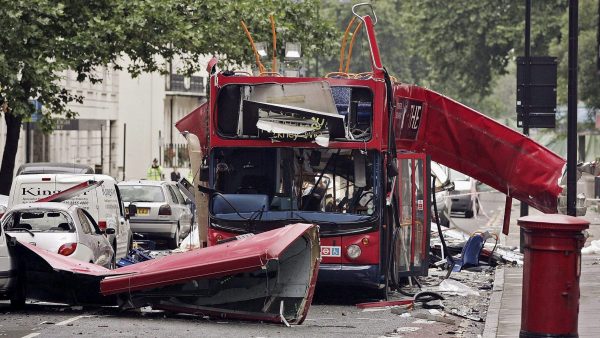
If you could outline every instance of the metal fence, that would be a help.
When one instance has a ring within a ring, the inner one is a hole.
[[[165,145],[163,157],[164,159],[164,167],[173,167],[175,166],[181,168],[183,167],[186,168],[190,166],[187,144],[182,144],[170,143]]]

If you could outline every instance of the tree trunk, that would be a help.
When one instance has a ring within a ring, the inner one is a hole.
[[[4,114],[7,129],[6,140],[0,170],[0,194],[9,195],[12,183],[16,156],[18,149],[22,120],[21,116],[16,116],[8,112]]]

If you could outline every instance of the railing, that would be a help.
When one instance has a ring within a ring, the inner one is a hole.
[[[170,143],[165,145],[164,152],[164,167],[174,167],[185,168],[189,167],[189,156],[187,146],[187,144],[172,144]]]
[[[205,94],[204,78],[200,76],[196,76],[186,77],[184,75],[176,74],[172,74],[167,78],[167,82],[168,81],[166,90],[172,92],[180,92],[194,94]]]

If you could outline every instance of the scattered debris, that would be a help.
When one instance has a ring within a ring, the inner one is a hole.
[[[413,304],[413,299],[403,299],[401,300],[384,301],[374,302],[362,303],[356,304],[356,307],[360,309],[384,308],[390,308],[394,306],[405,305]]]
[[[117,267],[123,267],[127,266],[141,262],[153,259],[150,255],[149,251],[137,248],[138,249],[133,249],[128,252],[127,256],[124,257],[120,259],[117,263]]]
[[[416,313],[412,315],[414,316],[412,317],[433,321],[440,322],[453,325],[457,322],[453,319],[449,318],[439,315],[435,315],[428,313]]]
[[[200,248],[200,243],[199,239],[198,226],[194,226],[193,228],[185,238],[181,242],[179,248],[176,250],[184,252]]]
[[[444,279],[439,286],[439,292],[445,292],[462,296],[480,296],[479,292],[476,291],[464,284],[460,282],[453,279]]]
[[[467,319],[478,322],[484,322],[483,318],[476,316],[470,314],[471,311],[468,311],[465,307],[461,307],[461,309],[452,309],[450,313],[451,314],[462,318]]]
[[[399,333],[414,332],[420,330],[420,327],[400,327],[395,330],[395,333]]]
[[[427,291],[418,293],[414,297],[414,303],[421,303],[421,306],[426,309],[443,309],[444,307],[442,300],[444,300],[443,296],[435,292]]]
[[[581,253],[584,254],[588,255],[589,254],[600,254],[600,240],[592,240],[589,246],[582,248]]]
[[[398,315],[402,315],[409,312],[411,309],[412,311],[412,306],[396,306],[391,308],[391,313]]]

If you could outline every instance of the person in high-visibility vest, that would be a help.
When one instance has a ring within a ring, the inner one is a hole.
[[[154,158],[151,166],[147,171],[147,179],[150,180],[158,181],[162,180],[163,176],[163,169],[158,163],[158,159]]]

